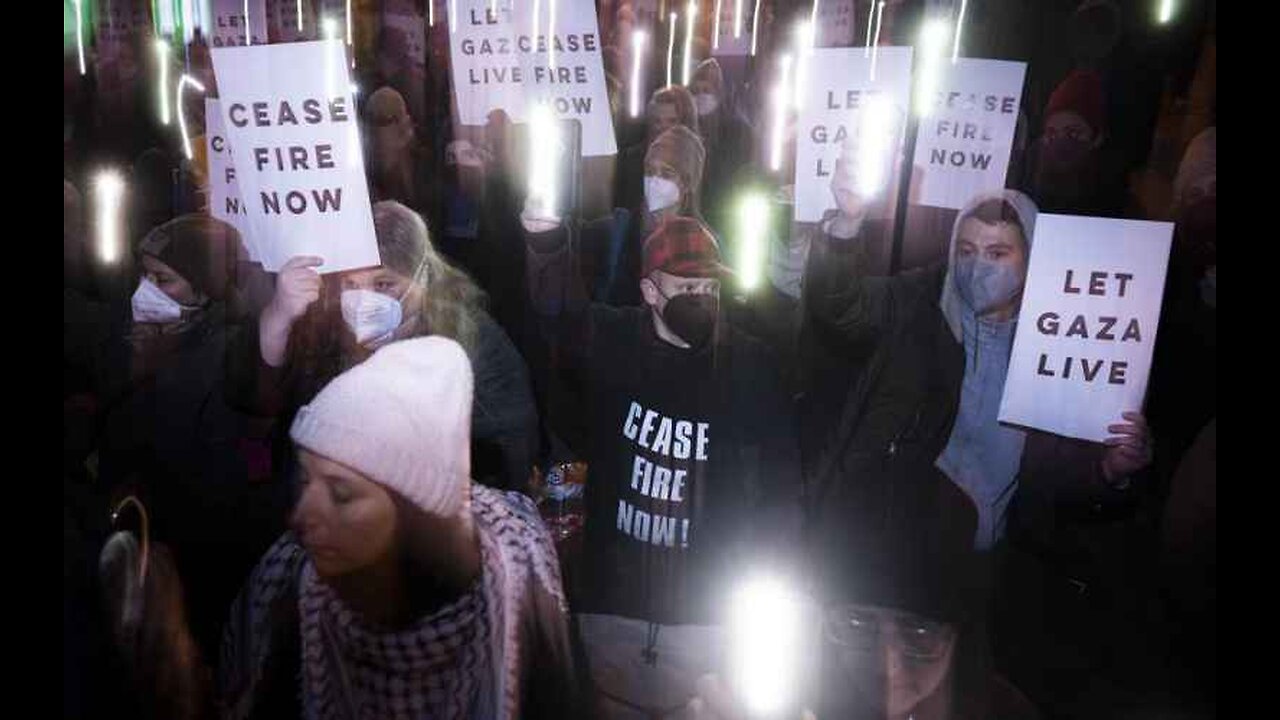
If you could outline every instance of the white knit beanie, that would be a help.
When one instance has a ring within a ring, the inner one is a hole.
[[[461,513],[470,482],[470,426],[474,377],[467,356],[458,343],[441,335],[398,341],[382,347],[362,363],[337,376],[298,412],[289,432],[294,442],[310,451],[354,469],[374,481],[396,491],[433,516],[452,517]]]

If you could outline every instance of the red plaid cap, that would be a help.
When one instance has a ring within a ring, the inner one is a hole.
[[[664,219],[644,243],[642,277],[648,277],[655,269],[679,277],[721,277],[731,275],[732,271],[722,264],[717,242],[705,225],[697,219],[677,216]]]

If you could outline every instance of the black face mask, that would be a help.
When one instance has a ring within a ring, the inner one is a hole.
[[[704,346],[710,338],[715,327],[718,313],[718,294],[682,294],[668,299],[661,314],[664,321],[673,332],[696,349]]]

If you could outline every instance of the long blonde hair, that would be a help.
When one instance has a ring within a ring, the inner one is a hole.
[[[486,294],[466,273],[450,264],[434,247],[426,224],[420,215],[397,201],[388,200],[376,203],[373,207],[374,223],[384,266],[408,276],[424,290],[418,312],[425,325],[419,334],[443,335],[460,343],[470,356],[475,350],[479,325],[476,318],[485,311]],[[412,315],[412,308],[406,308],[406,315]]]
[[[463,271],[450,264],[434,247],[425,222],[418,213],[396,201],[386,200],[373,204],[374,224],[382,265],[408,277],[422,288],[421,303],[417,308],[405,308],[406,318],[418,315],[419,323],[412,336],[432,334],[448,337],[458,342],[472,358],[478,346],[479,318],[485,311],[487,298],[483,290]],[[358,346],[353,348],[343,340],[346,336],[338,301],[340,286],[335,282],[327,282],[325,291],[330,301],[309,311],[295,329],[290,345],[302,373],[323,384],[346,369],[366,358],[371,351]]]

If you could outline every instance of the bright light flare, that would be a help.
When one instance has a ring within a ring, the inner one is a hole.
[[[97,214],[96,228],[98,237],[98,250],[101,261],[105,264],[115,263],[121,255],[121,233],[119,213],[125,184],[119,172],[112,170],[103,170],[98,173],[94,180],[94,197]]]
[[[741,17],[742,13],[742,4],[743,0],[735,0],[734,23],[734,36],[735,40],[740,38],[742,27]]]
[[[83,13],[82,6],[83,0],[73,0],[76,19],[76,38],[79,67],[79,72],[82,77],[86,74],[86,67],[84,51],[83,34]]]
[[[794,28],[796,48],[795,61],[794,106],[798,109],[802,107],[804,97],[807,87],[807,76],[809,61],[814,45],[814,24],[810,21],[799,21]]]
[[[958,60],[961,36],[967,7],[967,0],[961,0],[960,8],[957,18],[953,42],[952,59],[953,64]]]
[[[926,117],[932,112],[940,78],[943,53],[950,29],[945,20],[935,18],[926,22],[921,30],[919,41],[921,60],[920,71],[916,85],[915,103],[917,114],[922,117]]]
[[[168,126],[171,121],[171,116],[168,97],[170,50],[168,42],[163,39],[157,38],[153,46],[156,53],[159,76],[158,82],[160,107],[160,115],[162,124]]]
[[[642,30],[634,30],[632,37],[632,64],[630,98],[630,116],[635,119],[640,113],[640,104],[641,80],[640,76],[643,52],[647,42],[647,34]]]
[[[877,65],[879,40],[885,2],[884,0],[880,0],[877,5],[877,10],[875,26],[874,40],[871,51],[870,79],[874,83],[876,75],[875,73]]]
[[[198,80],[188,75],[182,74],[177,84],[175,94],[175,109],[183,143],[184,152],[187,159],[191,160],[193,155],[184,116],[182,101],[182,94],[184,87],[189,86],[201,93],[205,93],[206,89]]]
[[[729,652],[732,684],[749,712],[759,716],[772,716],[784,710],[794,699],[800,679],[803,627],[803,602],[776,579],[760,577],[749,581],[737,589],[731,600],[729,623]]]
[[[869,3],[869,8],[867,22],[867,35],[865,45],[864,57],[870,57],[872,44],[874,20],[876,12],[876,3]]]
[[[882,93],[871,96],[861,113],[857,141],[857,189],[861,195],[868,198],[877,195],[887,183],[892,149],[894,144],[897,114],[891,99]]]
[[[529,206],[537,216],[545,218],[558,217],[556,203],[558,184],[556,161],[561,147],[560,128],[549,104],[539,103],[532,108],[529,119],[529,162],[528,185]]]
[[[765,237],[769,226],[770,204],[762,193],[752,192],[741,199],[738,209],[739,250],[741,254],[739,263],[738,274],[741,286],[745,290],[750,291],[758,286],[762,277],[765,258]]]
[[[557,10],[557,0],[548,0],[549,8],[549,15],[547,32],[548,48],[548,57],[549,65],[552,69],[556,67],[554,34],[555,34]]]
[[[760,0],[756,0],[753,13],[752,28],[752,33],[751,56],[755,57],[757,50],[758,26],[760,10]]]
[[[789,89],[789,81],[792,58],[789,54],[784,54],[780,59],[780,78],[773,91],[774,113],[770,144],[770,169],[774,172],[781,170],[781,165],[783,138],[790,96]]]
[[[687,10],[687,23],[682,62],[682,84],[688,87],[691,77],[691,71],[692,39],[694,32],[694,27],[697,11],[697,7],[696,0],[690,0]]]
[[[1167,24],[1172,18],[1174,7],[1174,0],[1159,0],[1158,17],[1158,22],[1161,24]]]
[[[714,11],[714,24],[712,33],[713,45],[713,49],[718,49],[719,45],[720,23],[722,0],[716,0]]]
[[[672,72],[674,41],[674,35],[677,30],[677,12],[670,12],[669,33],[669,38],[666,68],[666,86],[672,86]]]

